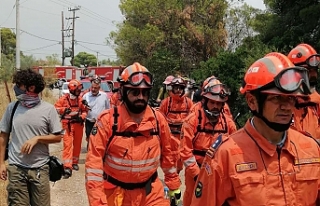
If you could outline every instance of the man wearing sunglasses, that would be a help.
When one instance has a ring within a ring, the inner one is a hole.
[[[295,66],[285,55],[274,52],[254,62],[246,72],[240,92],[244,95],[247,103],[253,115],[247,122],[244,127],[228,137],[220,135],[207,152],[198,176],[191,205],[196,206],[216,206],[227,205],[234,206],[269,205],[284,205],[291,206],[295,205],[314,206],[319,206],[320,172],[320,147],[314,139],[290,128],[294,106],[297,97],[306,97],[310,94],[310,90],[307,69]]]
[[[176,143],[174,149],[176,152],[178,174],[183,168],[183,165],[180,159],[180,152],[183,148],[183,141],[181,141],[181,130],[182,124],[190,112],[190,108],[191,108],[193,104],[191,99],[185,96],[185,91],[187,84],[185,80],[180,77],[175,77],[169,85],[172,89],[170,93],[169,92],[169,97],[165,98],[162,102],[159,109],[165,116],[167,120],[170,127],[171,133],[175,138],[174,139]]]
[[[318,71],[320,64],[320,55],[316,52],[314,48],[307,44],[300,44],[293,49],[292,49],[288,55],[289,59],[297,66],[305,67],[308,71],[310,85],[312,94],[310,96],[310,101],[304,101],[299,98],[294,113],[294,127],[300,131],[309,133],[313,137],[319,141],[320,141],[320,124],[319,126],[320,121],[319,116],[320,112],[319,108],[320,100],[320,96],[316,90],[318,75]]]
[[[226,85],[222,84],[219,80],[216,79],[208,83],[201,94],[202,98],[201,108],[193,113],[190,114],[184,122],[182,128],[182,132],[184,144],[184,148],[181,153],[181,158],[185,166],[185,181],[186,189],[183,198],[183,206],[190,206],[193,193],[195,182],[199,173],[202,162],[207,150],[214,142],[221,133],[228,134],[233,134],[236,130],[236,126],[232,119],[227,115],[222,112],[224,104],[228,99],[230,92]]]
[[[181,197],[180,186],[180,180],[176,170],[172,145],[172,141],[169,128],[165,118],[161,113],[151,108],[147,103],[150,97],[150,92],[153,85],[153,77],[149,71],[143,66],[138,63],[134,63],[126,68],[121,74],[119,79],[120,85],[120,92],[123,103],[120,105],[105,111],[99,116],[95,125],[91,133],[88,151],[85,165],[86,169],[86,188],[90,205],[94,206],[113,205],[116,201],[118,205],[146,206],[150,205],[169,206],[169,201],[164,198],[164,187],[157,174],[157,168],[161,165],[165,178],[164,182],[170,190],[169,195],[178,201]]]

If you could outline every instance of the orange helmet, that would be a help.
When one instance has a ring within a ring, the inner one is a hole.
[[[184,81],[181,77],[177,77],[173,79],[169,85],[174,86],[174,85],[178,85],[186,87],[186,83],[187,85],[186,81]]]
[[[311,46],[307,44],[300,44],[294,48],[289,52],[288,57],[292,62],[294,64],[298,66],[299,65],[307,65],[312,67],[316,67],[318,66],[320,61],[320,57],[317,53],[315,49]],[[311,61],[317,60],[317,65],[312,66],[312,61],[311,63],[310,61],[311,65],[308,64],[310,60],[311,57],[315,57],[314,56],[319,57],[315,59],[311,59]]]
[[[171,75],[167,76],[164,82],[163,83],[163,84],[168,85],[171,83],[171,82],[175,77]]]
[[[204,80],[203,85],[202,83],[202,88],[203,90],[205,86],[211,81],[217,79],[213,74],[212,76],[211,76]]]
[[[310,93],[310,88],[308,76],[308,72],[305,68],[299,67],[295,67],[293,63],[284,55],[280,53],[273,52],[268,54],[264,57],[258,60],[251,65],[247,71],[244,77],[244,81],[242,86],[239,91],[243,94],[249,91],[259,90],[265,93],[279,94],[302,95],[306,95]]]
[[[75,79],[74,79],[70,81],[68,85],[68,88],[71,94],[72,94],[77,90],[82,90],[83,86],[81,82]]]
[[[201,94],[202,97],[205,97],[212,100],[220,102],[225,102],[228,100],[228,96],[231,94],[230,90],[226,85],[222,84],[219,80],[215,79],[213,80],[211,80],[204,88]]]
[[[135,63],[125,68],[121,74],[118,80],[120,83],[122,85],[126,87],[145,88],[151,88],[153,85],[153,77],[151,73],[143,66],[139,63],[135,62]]]

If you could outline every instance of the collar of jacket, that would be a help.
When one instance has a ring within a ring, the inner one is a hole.
[[[267,154],[272,157],[272,156],[277,154],[276,150],[277,146],[272,144],[265,138],[253,127],[251,123],[251,119],[249,119],[246,123],[244,127],[245,130],[252,139],[257,143],[259,148]],[[287,137],[282,148],[282,150],[285,150],[289,152],[292,156],[296,157],[297,156],[294,146],[298,147],[298,145],[295,145],[295,144],[292,139],[292,129],[289,128],[287,131]]]

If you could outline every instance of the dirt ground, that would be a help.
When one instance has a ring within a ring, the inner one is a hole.
[[[79,167],[79,171],[74,171],[72,177],[68,179],[63,179],[55,183],[56,184],[51,183],[51,206],[89,206],[88,202],[85,187],[85,174],[84,167],[86,152],[86,143],[85,138],[83,138],[82,147],[80,158]],[[50,153],[60,158],[62,153],[62,142],[58,144],[50,144]],[[180,177],[181,177],[182,185],[181,187],[182,195],[185,188],[184,183],[184,172],[181,172]],[[6,182],[0,180],[0,189],[2,193],[5,193],[5,186]],[[5,195],[2,195],[0,199],[0,206],[6,206],[6,198],[2,197]],[[57,99],[59,96],[59,90],[53,90],[53,94]],[[159,176],[162,181],[163,179],[163,174],[160,168],[159,171]]]
[[[86,143],[85,138],[83,138],[82,147],[80,158],[79,171],[74,171],[72,177],[68,179],[63,179],[55,183],[54,186],[51,182],[51,200],[52,206],[88,206],[88,202],[85,187],[85,174],[84,167],[86,152]],[[50,145],[50,150],[51,154],[61,157],[62,149],[62,143],[54,144]],[[181,187],[182,195],[185,188],[184,183],[184,172],[181,172],[180,177],[181,177],[182,185]],[[163,181],[163,174],[160,168],[159,171],[159,176]],[[58,91],[54,89],[53,93],[58,99]]]
[[[72,205],[81,206],[88,206],[88,202],[85,187],[85,176],[84,165],[86,153],[86,141],[83,141],[81,154],[80,157],[79,171],[74,171],[72,177],[68,179],[63,179],[55,183],[56,184],[51,183],[51,206],[74,206]],[[50,148],[51,153],[59,157],[61,156],[62,147],[62,143],[59,144],[51,145]],[[163,174],[160,168],[159,171],[159,176],[163,181]],[[182,182],[184,182],[184,174],[182,171],[181,174]],[[181,189],[183,193],[185,187],[183,183]]]

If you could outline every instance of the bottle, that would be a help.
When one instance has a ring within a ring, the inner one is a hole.
[[[168,187],[164,187],[164,195],[165,199],[170,199],[169,192],[169,191]]]

